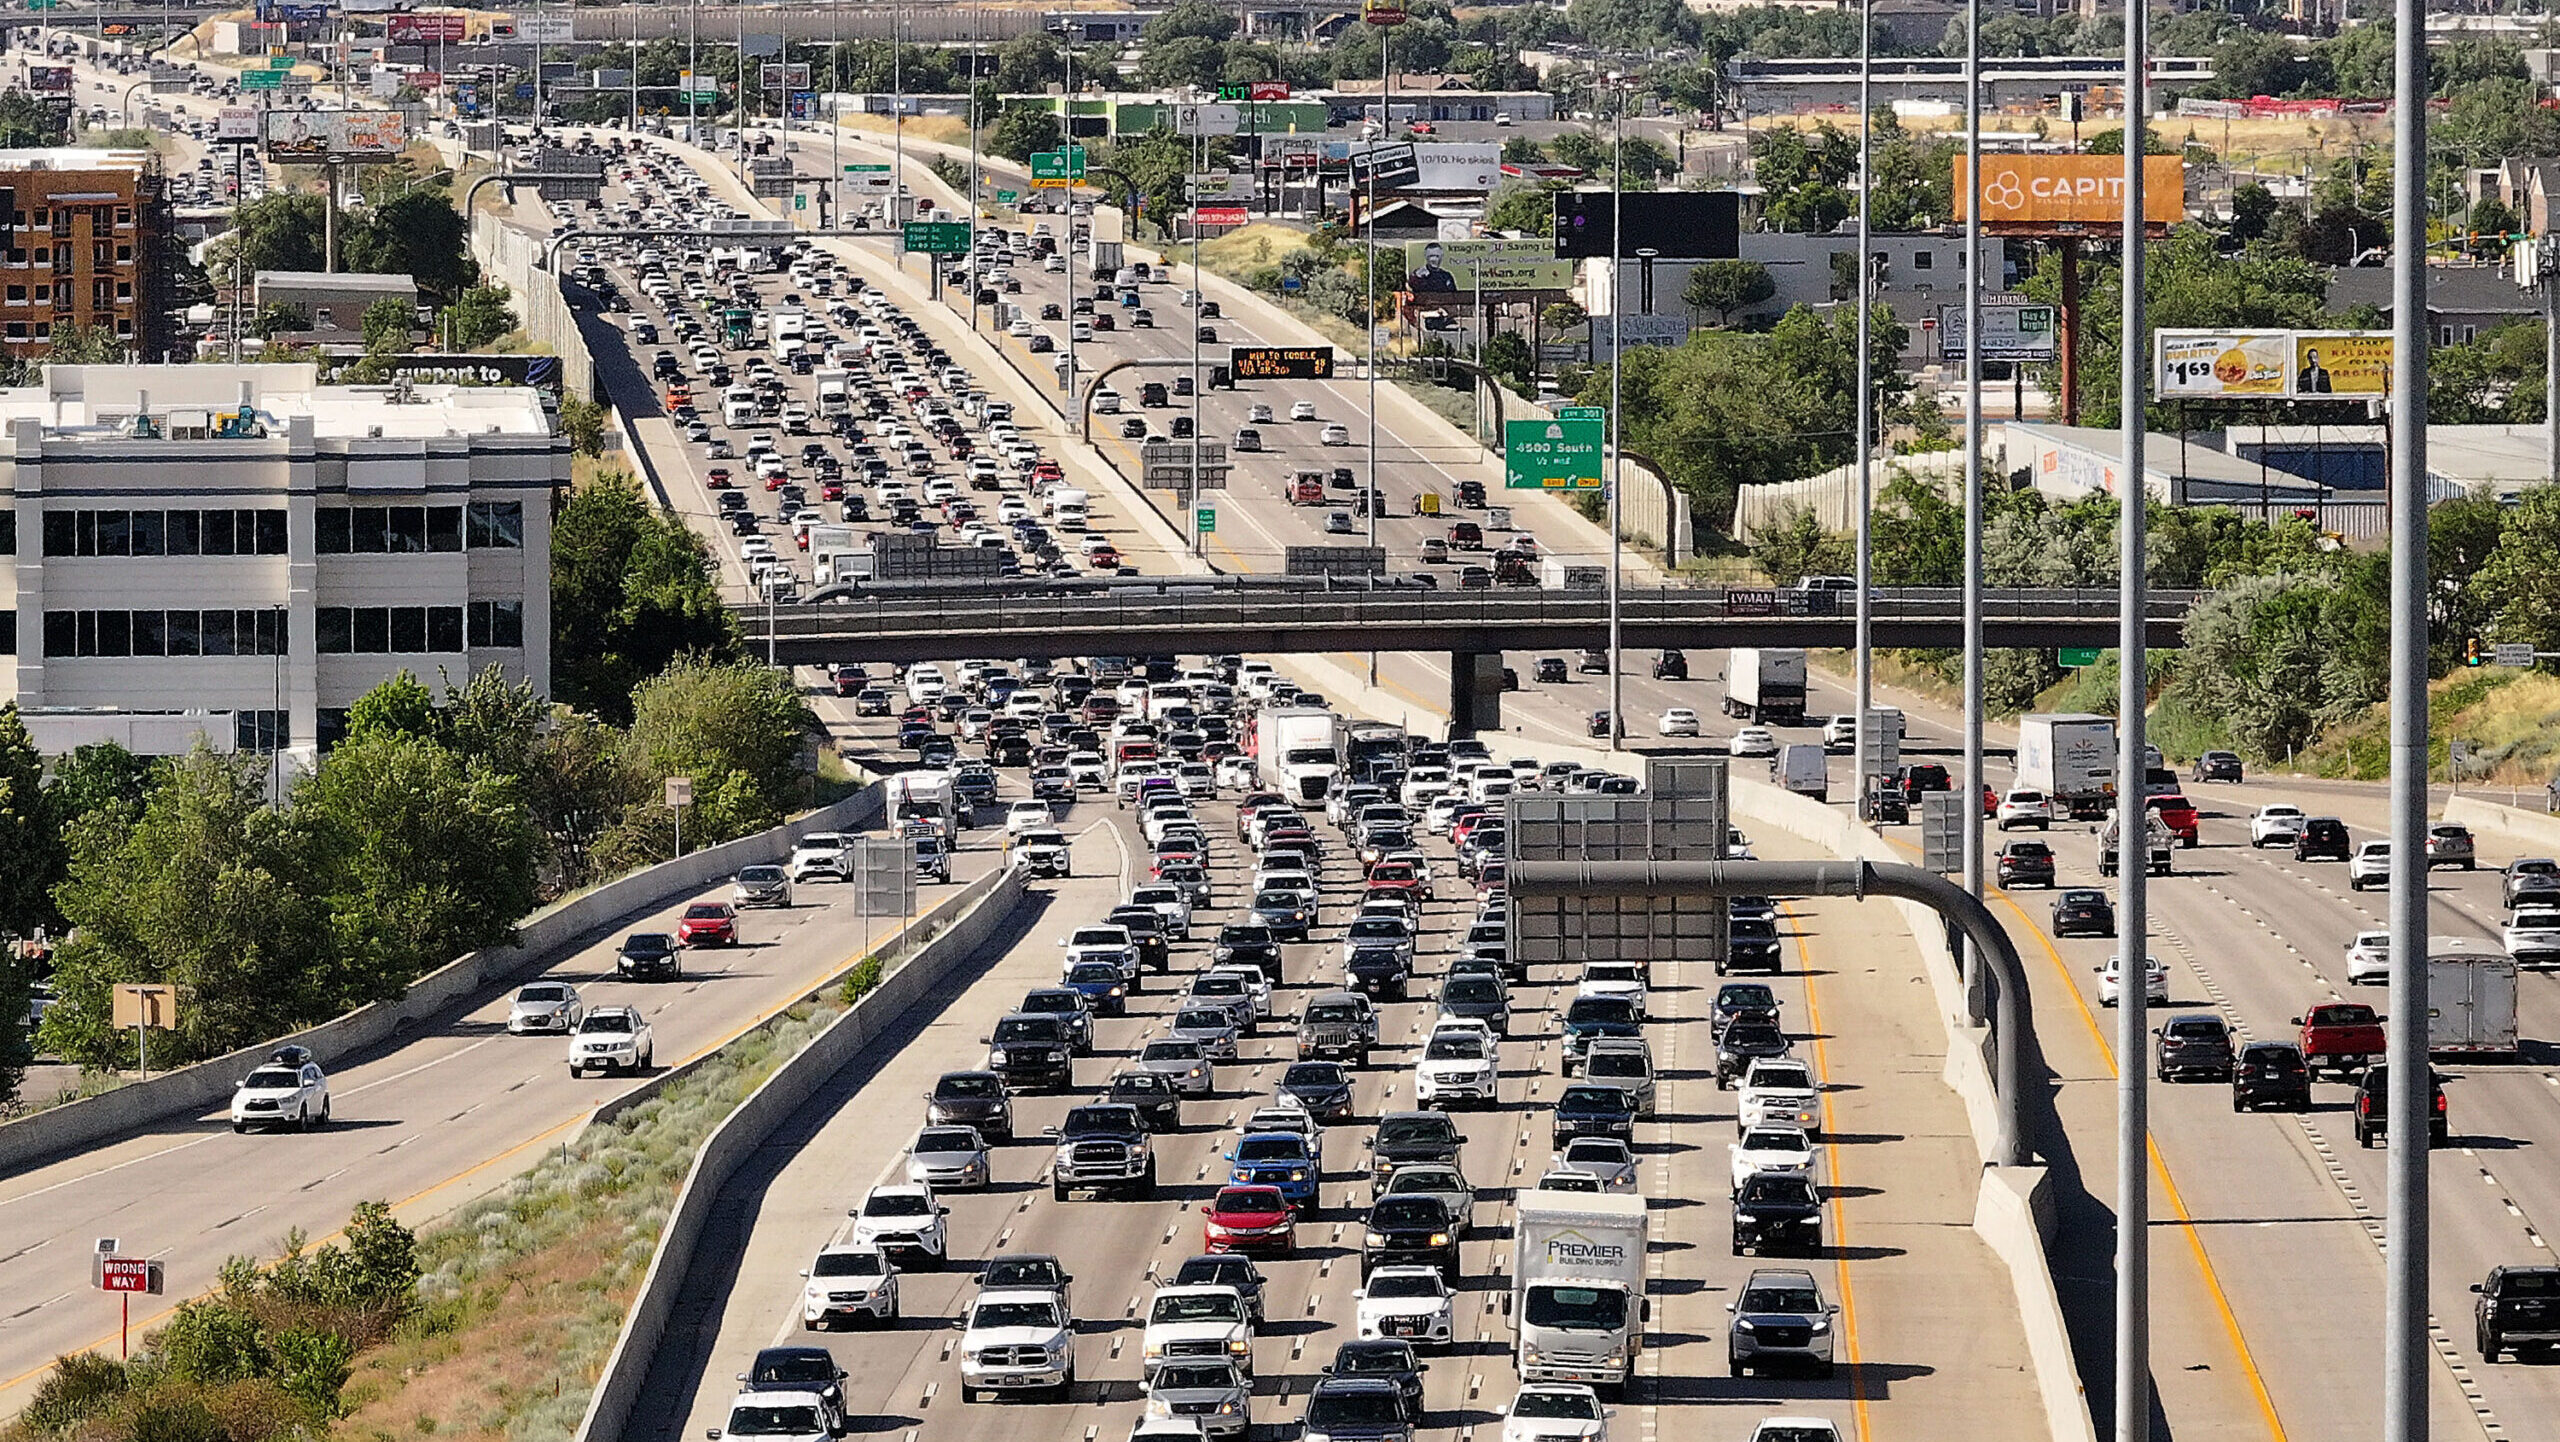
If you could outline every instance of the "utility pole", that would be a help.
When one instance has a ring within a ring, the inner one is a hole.
[[[2128,338],[2120,371],[2120,422],[2123,440],[2120,482],[2119,748],[2116,791],[2118,1016],[2115,1051],[2118,1070],[2116,1348],[2113,1394],[2115,1442],[2148,1442],[2150,1415],[2148,1103],[2148,809],[2145,801],[2146,609],[2146,373],[2144,162],[2147,110],[2147,13],[2140,0],[2128,0],[2124,54],[2125,180],[2122,231],[2122,336]]]
[[[1872,73],[1872,0],[1861,5],[1859,85],[1860,111],[1858,221],[1854,297],[1856,308],[1856,394],[1853,406],[1855,459],[1854,565],[1855,629],[1854,652],[1856,792],[1861,809],[1871,783],[1870,769],[1880,765],[1881,748],[1873,717],[1872,491],[1871,452],[1873,380],[1871,374],[1871,219],[1873,188],[1871,145],[1873,110]]]
[[[1610,264],[1611,394],[1608,419],[1607,452],[1602,470],[1610,546],[1608,574],[1608,751],[1623,751],[1626,724],[1623,706],[1622,539],[1620,458],[1622,451],[1621,384],[1624,351],[1622,319],[1625,305],[1623,259],[1623,119],[1627,93],[1625,77],[1613,71],[1608,78],[1613,93],[1612,228]]]
[[[1366,485],[1371,489],[1373,503],[1368,507],[1367,541],[1371,547],[1377,546],[1377,495],[1382,493],[1379,462],[1377,306],[1375,221],[1377,205],[1376,176],[1381,157],[1380,146],[1393,136],[1391,51],[1392,25],[1378,26],[1381,49],[1380,129],[1368,155],[1366,201],[1362,208],[1367,296],[1365,316],[1367,333],[1368,444]],[[1368,652],[1368,684],[1374,688],[1379,680],[1378,651]]]
[[[1965,890],[1979,900],[1986,884],[1981,807],[1976,804],[1984,789],[1984,531],[1982,311],[1981,298],[1988,281],[1983,273],[1980,189],[1982,119],[1980,65],[1981,0],[1968,0],[1966,68],[1967,182],[1971,194],[1965,207],[1965,424],[1963,605],[1964,609],[1964,783],[1968,800],[1964,808],[1963,861]],[[1963,950],[1967,1016],[1979,1020],[1983,1014],[1981,991],[1982,959],[1979,949],[1968,941]]]

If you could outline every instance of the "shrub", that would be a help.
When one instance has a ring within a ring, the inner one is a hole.
[[[127,1391],[129,1380],[125,1364],[92,1352],[59,1356],[51,1373],[42,1381],[22,1417],[31,1429],[50,1432],[61,1430],[104,1409]]]
[[[841,999],[848,1007],[879,986],[883,975],[882,965],[878,957],[867,957],[850,970],[841,986]]]

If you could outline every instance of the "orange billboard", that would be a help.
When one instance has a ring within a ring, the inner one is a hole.
[[[2096,155],[1988,155],[1983,158],[1983,219],[1986,224],[2098,226],[2122,224],[2126,172],[2123,157]],[[2144,219],[2151,226],[2171,226],[2186,218],[2182,158],[2175,156],[2152,156],[2145,159]],[[1957,220],[1966,220],[1970,193],[1966,158],[1959,154],[1954,161],[1954,200]]]

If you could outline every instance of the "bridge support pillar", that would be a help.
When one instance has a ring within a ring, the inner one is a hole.
[[[1503,726],[1501,710],[1503,656],[1499,653],[1459,653],[1450,655],[1449,737],[1453,739],[1477,734],[1481,730],[1500,731]]]

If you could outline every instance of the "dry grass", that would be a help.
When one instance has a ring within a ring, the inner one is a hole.
[[[2430,775],[2437,780],[2448,779],[2448,740],[2459,739],[2471,745],[2477,759],[2466,761],[2461,780],[2497,786],[2540,787],[2560,766],[2560,676],[2539,672],[2486,669],[2460,671],[2430,685]],[[2388,777],[2388,715],[2378,704],[2350,725],[2335,728],[2299,757],[2298,768],[2323,776],[2376,780]]]
[[[1289,253],[1307,248],[1308,238],[1306,231],[1281,223],[1262,221],[1247,225],[1200,244],[1201,262],[1205,269],[1240,282],[1257,269],[1279,264]],[[1165,251],[1169,259],[1187,263],[1190,249],[1187,244],[1175,244]]]
[[[964,147],[969,144],[970,134],[965,117],[949,115],[923,115],[907,117],[903,130],[909,138]],[[894,137],[898,129],[887,116],[859,115],[850,114],[839,117],[839,122],[845,129],[885,137]]]

